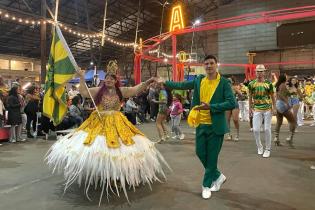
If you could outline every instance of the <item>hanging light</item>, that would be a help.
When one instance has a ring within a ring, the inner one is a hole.
[[[0,10],[0,16],[1,14],[5,13],[4,18],[14,21],[16,21],[21,24],[30,24],[35,25],[35,24],[39,25],[42,24],[46,24],[46,23],[55,25],[56,23],[52,20],[46,20],[26,19],[19,17],[17,16],[19,15],[13,15],[7,12],[4,13],[3,11],[4,10]],[[59,23],[60,28],[66,31],[67,32],[77,36],[82,37],[98,38],[102,37],[102,34],[101,33],[89,34],[85,34],[81,32],[77,31],[74,30],[66,26],[63,23]],[[133,43],[126,43],[120,42],[106,36],[106,39],[112,43],[119,46],[126,47],[135,47],[138,46]]]
[[[198,19],[194,21],[193,25],[195,26],[200,24],[202,22],[200,21],[202,20]]]

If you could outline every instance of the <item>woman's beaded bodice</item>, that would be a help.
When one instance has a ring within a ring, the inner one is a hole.
[[[121,105],[119,97],[116,93],[114,94],[110,94],[106,93],[102,96],[102,100],[99,106],[99,109],[102,111],[120,111],[121,107]]]

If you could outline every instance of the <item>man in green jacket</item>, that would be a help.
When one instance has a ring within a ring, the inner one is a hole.
[[[220,76],[218,72],[218,62],[216,57],[212,55],[207,55],[204,60],[204,64],[206,72],[206,76],[202,75],[197,76],[193,81],[175,82],[159,80],[159,82],[164,82],[166,87],[174,89],[194,89],[192,104],[195,110],[199,110],[200,122],[196,129],[196,153],[205,168],[205,172],[202,187],[202,197],[208,200],[211,196],[211,191],[219,191],[221,185],[225,182],[226,178],[217,168],[218,156],[223,142],[224,134],[229,132],[225,115],[225,111],[234,109],[236,105],[236,100],[235,98],[228,80]]]

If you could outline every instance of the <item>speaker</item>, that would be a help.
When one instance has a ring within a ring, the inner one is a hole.
[[[282,48],[289,47],[303,46],[313,44],[315,45],[315,20],[313,21],[307,21],[292,23],[282,24],[281,26],[277,27],[277,43],[278,47]]]

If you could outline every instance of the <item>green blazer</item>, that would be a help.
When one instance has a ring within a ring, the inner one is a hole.
[[[237,103],[230,84],[228,80],[221,76],[220,81],[209,103],[210,109],[210,113],[212,121],[212,125],[214,126],[214,132],[218,135],[223,135],[229,132],[229,130],[225,113],[226,110],[231,110],[235,108]],[[206,76],[202,75],[198,75],[193,81],[177,82],[167,81],[165,84],[166,87],[173,89],[182,89],[186,90],[190,89],[194,89],[193,97],[192,102],[192,107],[200,105],[200,88],[201,80]]]

